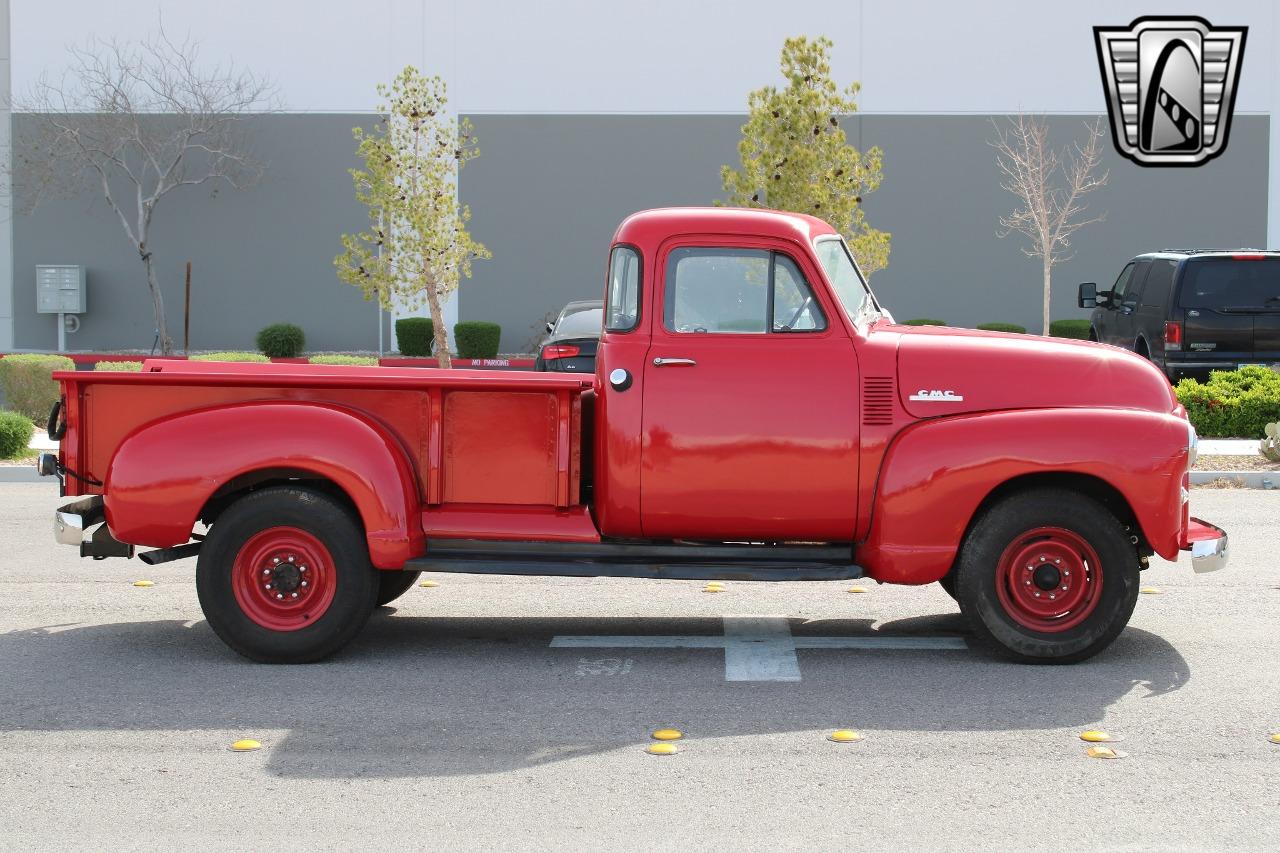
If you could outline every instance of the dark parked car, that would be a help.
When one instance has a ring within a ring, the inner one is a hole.
[[[1247,364],[1271,365],[1280,361],[1280,252],[1245,249],[1170,249],[1138,256],[1127,264],[1110,290],[1098,291],[1095,282],[1079,285],[1078,306],[1092,309],[1090,339],[1123,347],[1154,361],[1174,383],[1182,377],[1205,379],[1211,370],[1232,370]]]
[[[536,371],[569,372],[594,374],[596,352],[603,326],[603,302],[599,300],[568,302],[555,322],[547,324],[548,335],[540,345],[535,364]]]

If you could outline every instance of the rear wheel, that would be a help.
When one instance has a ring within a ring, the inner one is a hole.
[[[1069,490],[1039,489],[1011,495],[988,509],[967,535],[955,572],[956,598],[978,637],[1009,657],[1026,662],[1069,663],[1087,659],[1109,645],[1125,626],[1136,604],[1140,566],[1138,553],[1122,523],[1096,500]]]
[[[375,605],[380,606],[388,604],[398,598],[410,589],[421,573],[420,571],[379,571],[378,576],[379,587]]]
[[[305,663],[323,659],[346,645],[363,627],[373,608],[379,586],[360,525],[350,511],[327,495],[293,486],[263,489],[237,500],[217,518],[202,546],[197,565],[197,591],[204,614],[216,634],[232,649],[253,660],[270,663]]]

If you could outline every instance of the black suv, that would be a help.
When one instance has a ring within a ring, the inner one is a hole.
[[[1182,377],[1205,379],[1211,370],[1232,370],[1246,364],[1272,364],[1280,362],[1280,252],[1245,249],[1171,249],[1140,255],[1127,264],[1110,290],[1098,291],[1095,282],[1079,285],[1078,306],[1092,309],[1090,339],[1123,347],[1154,361],[1174,383]]]

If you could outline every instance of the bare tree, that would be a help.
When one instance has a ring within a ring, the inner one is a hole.
[[[155,210],[163,197],[181,187],[224,183],[236,189],[252,184],[260,177],[264,166],[252,156],[240,121],[246,114],[274,109],[275,93],[270,83],[236,67],[201,66],[198,43],[188,37],[180,42],[170,39],[162,27],[138,43],[94,38],[82,46],[70,48],[69,68],[56,80],[43,75],[16,107],[33,114],[29,132],[16,149],[21,155],[13,168],[26,207],[33,208],[51,193],[99,192],[119,220],[129,241],[142,260],[153,305],[156,331],[163,354],[173,352],[150,239]]]
[[[1010,215],[999,219],[1001,238],[1015,231],[1029,238],[1031,247],[1022,249],[1027,256],[1041,258],[1043,267],[1043,334],[1048,336],[1050,328],[1051,273],[1054,265],[1073,256],[1071,237],[1083,226],[1103,220],[1106,213],[1090,218],[1084,218],[1086,194],[1108,183],[1109,172],[1095,174],[1101,157],[1103,132],[1101,123],[1086,124],[1088,138],[1084,145],[1077,142],[1061,151],[1054,150],[1049,142],[1047,125],[1044,118],[1019,114],[1003,126],[994,121],[996,136],[991,143],[997,150],[997,163],[1003,175],[1002,187],[1019,197],[1021,205]]]

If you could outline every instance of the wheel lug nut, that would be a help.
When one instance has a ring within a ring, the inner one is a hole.
[[[299,567],[299,571],[302,572],[306,572],[308,568],[304,565],[303,565]]]
[[[1040,597],[1041,595],[1040,591],[1033,594],[1036,597]]]
[[[1064,571],[1063,574],[1064,577],[1070,577],[1070,572],[1068,571]]]
[[[273,558],[273,564],[278,564],[281,562],[280,558],[276,557],[277,558]]]
[[[293,555],[289,555],[287,559],[288,559],[288,562],[293,563],[295,562],[295,556]]]
[[[270,576],[271,572],[272,571],[268,568],[263,570],[263,575],[266,576]]]
[[[300,582],[300,586],[305,587],[309,584],[308,583],[305,579]]]
[[[292,599],[297,599],[300,595],[296,592],[295,592],[291,594]]]
[[[265,584],[264,588],[269,590],[270,589],[272,588],[272,585],[268,583],[269,584]]]
[[[1046,556],[1042,555],[1039,558],[1040,562],[1044,562],[1047,560]]]
[[[1056,600],[1056,596],[1055,595],[1051,593],[1048,597],[1052,600]]]
[[[1067,591],[1068,587],[1064,585],[1061,588],[1062,591]]]
[[[279,600],[282,599],[283,599],[283,595],[279,593],[277,593],[275,597]]]

